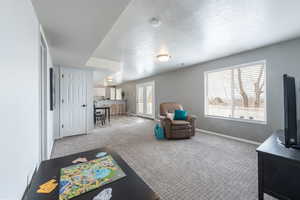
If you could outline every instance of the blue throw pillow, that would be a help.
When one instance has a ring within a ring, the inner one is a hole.
[[[183,110],[175,110],[174,120],[186,120],[187,118],[187,111]]]

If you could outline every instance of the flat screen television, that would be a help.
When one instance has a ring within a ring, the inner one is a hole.
[[[295,78],[287,75],[286,73],[284,76],[283,74],[283,79],[284,99],[284,139],[281,139],[281,142],[287,147],[296,147],[298,146],[297,127],[297,104],[296,95]]]

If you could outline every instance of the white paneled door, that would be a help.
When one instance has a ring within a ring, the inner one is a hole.
[[[154,82],[146,82],[148,83],[138,84],[136,87],[136,110],[138,115],[154,118],[155,116],[155,95],[154,97],[155,91],[155,86]]]
[[[63,137],[75,135],[82,134],[86,133],[87,119],[87,87],[86,72],[82,70],[70,68],[61,68],[61,85],[60,89],[61,93],[61,114],[60,112],[61,120],[60,118],[61,124],[61,136]]]

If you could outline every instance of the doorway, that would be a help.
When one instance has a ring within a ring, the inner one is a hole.
[[[60,124],[61,122],[60,130],[61,136],[64,137],[76,135],[83,134],[87,133],[87,83],[86,72],[82,70],[78,69],[70,68],[61,68],[60,81]]]
[[[40,123],[40,152],[40,161],[46,160],[48,157],[48,153],[47,124],[47,48],[45,40],[42,33],[40,35]]]
[[[154,119],[155,117],[155,82],[153,81],[149,82],[143,83],[142,84],[138,84],[136,87],[136,109],[137,115],[143,116],[144,117],[148,117]]]

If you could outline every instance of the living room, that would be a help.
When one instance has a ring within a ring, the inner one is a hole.
[[[167,200],[198,199],[205,200],[300,199],[299,185],[300,136],[297,126],[299,118],[300,64],[300,29],[299,16],[300,2],[294,0],[289,2],[265,0],[220,1],[138,0],[89,1],[55,0],[3,0],[0,7],[4,17],[0,20],[3,30],[0,34],[2,40],[0,85],[3,96],[0,101],[3,106],[1,117],[3,135],[0,144],[2,162],[0,177],[4,180],[1,184],[0,200],[54,199],[67,200],[72,199],[115,200],[122,199]]]

